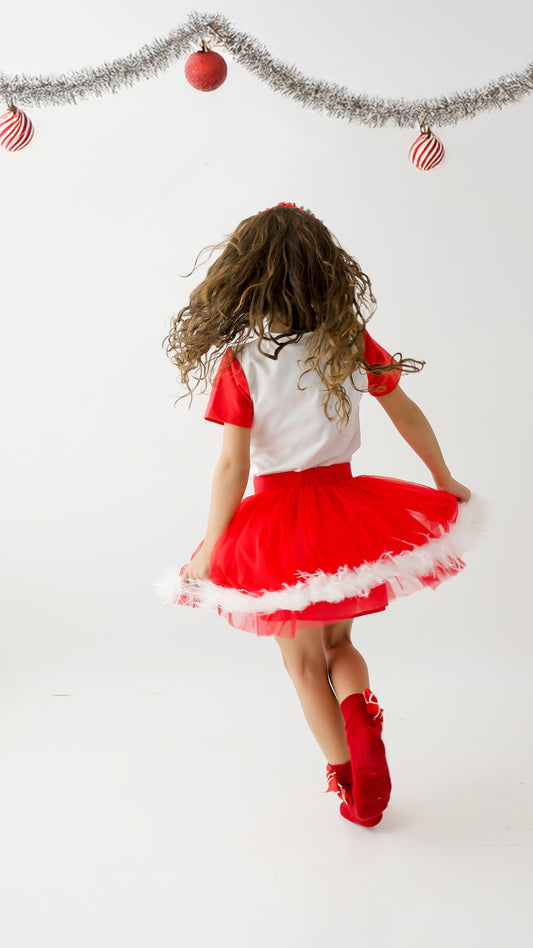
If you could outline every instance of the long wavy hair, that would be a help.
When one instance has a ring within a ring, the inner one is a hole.
[[[239,348],[255,333],[260,351],[267,357],[275,360],[284,347],[300,340],[305,332],[307,358],[299,361],[304,370],[298,380],[298,385],[305,374],[314,370],[320,378],[324,395],[322,403],[326,417],[332,421],[336,416],[341,429],[348,421],[352,405],[344,385],[359,367],[381,375],[400,368],[405,372],[419,372],[425,362],[404,358],[397,352],[388,364],[369,364],[364,357],[364,328],[377,307],[370,280],[356,261],[342,247],[326,226],[310,212],[292,205],[278,205],[244,219],[220,244],[208,245],[197,255],[190,277],[204,252],[223,251],[208,269],[205,279],[190,293],[189,301],[171,320],[171,329],[162,344],[169,358],[178,368],[191,400],[194,391],[204,382],[203,392],[211,384],[225,350],[230,346],[237,357]],[[264,340],[276,344],[270,353],[261,348]],[[283,332],[271,332],[272,322],[285,328]],[[334,415],[329,414],[333,401]]]

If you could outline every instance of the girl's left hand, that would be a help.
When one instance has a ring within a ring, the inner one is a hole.
[[[210,575],[210,554],[202,547],[185,568],[181,576],[182,583],[188,580],[194,580],[209,579]]]
[[[466,502],[470,499],[471,493],[470,489],[465,486],[450,476],[450,477],[443,479],[435,479],[435,485],[437,489],[445,491],[454,495],[459,502]]]

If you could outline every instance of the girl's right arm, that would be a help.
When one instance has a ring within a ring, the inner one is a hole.
[[[471,494],[470,490],[453,478],[446,464],[436,437],[427,419],[418,406],[403,391],[400,386],[396,386],[390,393],[377,398],[395,426],[404,439],[427,466],[432,475],[437,489],[449,492],[455,496],[461,501],[468,501]]]

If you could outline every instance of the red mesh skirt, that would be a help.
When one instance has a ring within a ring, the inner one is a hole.
[[[385,609],[391,600],[426,587],[433,587],[465,567],[460,555],[476,538],[479,531],[479,511],[471,501],[460,504],[452,494],[417,484],[384,477],[353,476],[349,462],[335,465],[254,477],[254,494],[242,500],[231,522],[215,544],[210,561],[210,580],[180,582],[181,571],[172,570],[158,587],[175,605],[214,607],[232,626],[262,635],[293,637],[297,629],[325,624]]]

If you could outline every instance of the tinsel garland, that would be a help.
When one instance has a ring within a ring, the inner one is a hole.
[[[248,34],[236,30],[224,15],[192,12],[183,25],[126,57],[92,68],[87,67],[67,74],[42,76],[0,74],[0,96],[10,105],[42,107],[57,105],[75,104],[92,95],[99,96],[156,76],[204,42],[224,47],[238,63],[276,91],[299,102],[304,106],[339,118],[373,127],[381,127],[390,121],[401,127],[432,126],[449,126],[488,110],[503,107],[533,92],[533,61],[520,72],[507,74],[481,87],[436,98],[407,100],[352,93],[344,86],[306,76],[295,67],[273,57],[265,46]]]

